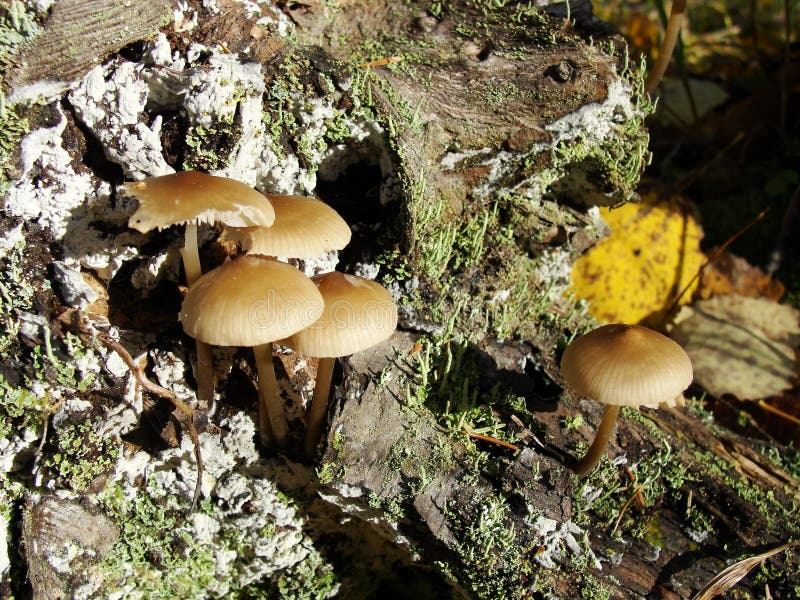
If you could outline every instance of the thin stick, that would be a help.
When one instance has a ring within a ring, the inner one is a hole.
[[[675,48],[678,38],[682,23],[686,5],[686,0],[673,0],[669,18],[662,43],[657,60],[647,78],[645,84],[645,91],[648,96],[652,96],[661,80],[669,63]]]
[[[635,493],[637,502],[641,508],[645,508],[645,503],[641,493],[642,486],[636,485],[637,481],[637,477],[634,471],[630,467],[626,467],[625,471],[635,488]]]
[[[519,450],[519,447],[511,443],[489,436],[477,433],[470,430],[464,427],[463,431],[471,438],[495,444],[515,451]]]
[[[670,315],[676,308],[680,300],[697,280],[708,266],[717,260],[728,247],[737,239],[751,228],[766,215],[768,209],[763,209],[751,222],[735,233],[719,247],[713,251],[692,278],[676,297],[665,314]]]
[[[270,430],[274,445],[281,448],[285,447],[288,434],[288,425],[272,361],[272,342],[253,347],[254,355],[258,373],[259,411],[259,431],[262,441],[266,445],[270,443],[269,434]]]
[[[614,405],[608,404],[606,407],[595,438],[592,444],[584,457],[578,462],[573,470],[577,475],[581,476],[585,475],[595,467],[606,453],[607,447],[616,423],[620,409],[620,405]]]
[[[197,479],[191,507],[193,511],[199,499],[202,489],[202,480],[204,469],[198,435],[194,422],[194,412],[192,408],[177,397],[169,390],[147,379],[142,369],[135,361],[127,350],[119,343],[113,340],[104,333],[97,332],[96,336],[105,346],[119,355],[127,366],[140,386],[152,394],[169,400],[177,410],[183,414],[187,422],[187,431],[194,446],[197,469]]]
[[[618,528],[625,513],[632,503],[637,497],[641,492],[641,486],[636,486],[633,493],[623,505],[615,522],[614,526],[610,532],[611,537],[615,533]]]
[[[769,404],[764,400],[762,399],[758,401],[758,405],[764,410],[770,412],[795,424],[796,425],[800,425],[800,420],[795,416],[785,412],[778,408]]]
[[[321,437],[324,419],[327,411],[335,358],[320,358],[318,364],[315,388],[307,418],[307,428],[304,443],[305,454],[311,459],[314,455],[318,444]]]

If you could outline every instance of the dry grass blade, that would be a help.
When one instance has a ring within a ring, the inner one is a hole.
[[[184,402],[176,397],[172,392],[150,381],[144,374],[141,368],[126,349],[119,343],[102,333],[96,333],[97,337],[105,346],[119,355],[126,364],[135,378],[138,384],[150,393],[169,400],[185,418],[187,431],[194,446],[197,465],[197,479],[192,502],[192,510],[196,507],[202,488],[202,480],[204,469],[197,430],[194,423],[194,410]]]
[[[750,570],[759,565],[767,559],[797,544],[786,543],[755,556],[747,558],[737,562],[725,569],[707,583],[699,593],[694,596],[693,600],[709,600],[729,590],[740,580],[748,574]]]

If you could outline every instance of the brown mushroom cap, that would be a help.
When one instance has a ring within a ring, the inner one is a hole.
[[[358,276],[332,272],[311,278],[317,286],[325,302],[324,311],[317,321],[282,342],[293,349],[309,356],[324,358],[345,356],[368,348],[390,337],[397,326],[397,309],[389,292],[378,283]]]
[[[179,318],[187,334],[205,343],[224,346],[256,346],[287,337],[312,324],[322,314],[324,303],[319,291],[311,280],[292,266],[262,256],[248,255],[229,261],[202,276],[189,288],[182,305]]]
[[[601,326],[573,341],[564,352],[561,363],[561,372],[567,384],[579,394],[607,404],[637,407],[642,405],[651,406],[672,401],[691,384],[693,377],[692,365],[688,356],[682,347],[668,337],[643,327],[619,324]]]
[[[229,240],[241,243],[245,252],[273,256],[296,258],[314,258],[332,250],[340,250],[348,244],[351,238],[351,231],[348,225],[334,209],[318,199],[300,196],[267,195],[275,211],[275,220],[271,227],[255,227],[240,229],[229,229],[226,236]]]
[[[213,176],[197,171],[186,171],[125,184],[120,187],[121,191],[139,200],[140,205],[129,221],[129,226],[143,233],[155,228],[162,228],[190,222],[205,223],[221,222],[232,227],[269,226],[274,222],[274,210],[265,196],[241,182],[228,178]]]

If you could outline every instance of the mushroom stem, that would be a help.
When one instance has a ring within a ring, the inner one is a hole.
[[[686,6],[686,0],[674,0],[672,4],[670,13],[667,25],[657,59],[652,69],[645,82],[645,93],[649,96],[653,95],[665,72],[671,58],[674,52],[675,46],[678,40]]]
[[[321,436],[324,419],[327,409],[334,365],[336,359],[331,357],[324,357],[319,359],[317,371],[316,382],[307,420],[307,428],[304,443],[305,454],[311,459],[314,455]]]
[[[276,446],[285,447],[288,433],[288,425],[279,390],[272,361],[272,342],[256,346],[253,348],[258,374],[259,408],[259,431],[262,442],[266,444],[270,443],[269,434],[270,429]]]
[[[180,251],[183,261],[187,284],[190,286],[202,275],[202,270],[199,256],[198,235],[198,230],[197,223],[193,222],[188,222],[185,227],[185,239],[184,246]]]
[[[215,380],[215,372],[213,366],[213,359],[210,345],[196,340],[197,368],[196,376],[198,387],[197,394],[198,400],[206,402],[210,408],[214,398]],[[196,222],[188,222],[185,228],[185,239],[184,246],[180,251],[182,258],[186,277],[187,285],[191,286],[203,274],[199,256],[198,233],[198,227]]]
[[[213,363],[213,357],[210,345],[196,340],[197,368],[196,378],[197,380],[197,396],[198,400],[207,402],[209,409],[214,399],[215,383],[215,371]]]
[[[619,405],[607,404],[601,422],[594,440],[584,457],[579,461],[573,470],[577,475],[582,476],[591,471],[598,463],[603,455],[605,455],[608,444],[616,423],[620,409]]]

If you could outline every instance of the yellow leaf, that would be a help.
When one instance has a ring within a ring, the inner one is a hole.
[[[601,208],[601,213],[612,233],[592,248],[575,262],[572,272],[572,290],[577,297],[589,301],[589,313],[600,322],[636,324],[647,323],[654,325],[660,324],[677,296],[696,274],[706,259],[700,249],[702,232],[687,201],[676,195],[666,200],[660,199],[655,191],[646,195],[639,204],[626,204],[616,208]],[[681,299],[681,305],[690,302],[696,281]]]

